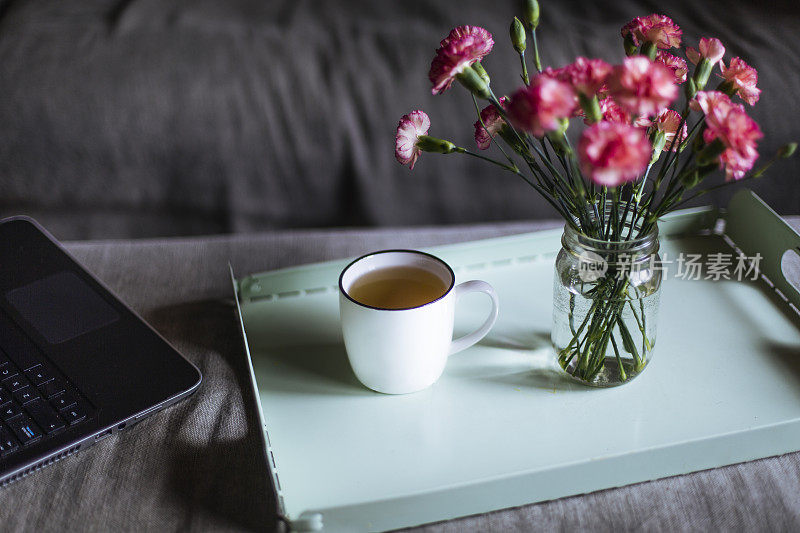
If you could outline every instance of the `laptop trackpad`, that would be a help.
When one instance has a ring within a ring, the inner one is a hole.
[[[118,313],[94,290],[74,273],[65,270],[8,292],[6,298],[18,313],[33,326],[35,330],[51,344],[56,344],[70,340],[113,323],[119,319]]]

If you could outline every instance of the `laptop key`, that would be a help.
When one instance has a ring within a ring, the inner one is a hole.
[[[69,407],[77,403],[76,399],[73,395],[68,392],[64,392],[64,393],[52,399],[51,403],[56,409],[60,411]]]
[[[11,396],[8,392],[1,388],[0,389],[0,406],[1,406],[11,401]]]
[[[9,363],[0,367],[0,379],[2,379],[17,375],[18,371],[14,365]]]
[[[19,441],[24,445],[29,444],[37,440],[42,436],[42,431],[26,416],[15,418],[8,422],[7,423]]]
[[[18,444],[16,440],[10,431],[4,427],[0,426],[0,456],[5,456],[12,452],[18,448]]]
[[[34,386],[39,386],[55,378],[52,373],[46,369],[41,365],[35,367],[26,371],[25,373],[28,378]]]
[[[78,405],[75,405],[59,412],[62,417],[71,425],[73,425],[83,420],[88,415],[83,407]]]
[[[29,413],[38,426],[42,428],[47,433],[51,433],[65,427],[65,423],[59,417],[53,409],[43,400],[38,400],[25,406],[26,411]]]
[[[18,390],[13,393],[14,399],[19,403],[24,405],[36,399],[40,398],[38,391],[32,387],[25,387]]]
[[[0,410],[0,416],[4,421],[8,421],[22,414],[22,412],[17,404],[13,403],[3,406]]]
[[[19,375],[2,380],[2,383],[5,389],[13,392],[29,385],[29,382],[23,377]]]
[[[55,379],[38,386],[41,393],[45,398],[50,399],[66,390],[64,383],[58,379]]]
[[[0,351],[0,366],[6,365],[6,364],[10,363],[10,360],[1,349]]]

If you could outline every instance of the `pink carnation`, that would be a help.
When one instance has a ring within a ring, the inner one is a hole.
[[[652,127],[654,122],[654,118],[647,116],[639,116],[634,119],[632,123],[633,126],[647,130]]]
[[[758,75],[756,69],[748,65],[745,61],[738,57],[734,57],[730,62],[727,68],[723,61],[721,64],[722,77],[734,87],[738,95],[747,103],[752,106],[759,100],[761,90],[756,87],[758,80]]]
[[[549,68],[545,70],[544,75],[555,78],[572,86],[576,92],[591,97],[598,93],[604,85],[607,77],[611,73],[612,67],[607,63],[600,59],[588,59],[584,57],[578,57],[573,63],[559,69],[554,70]]]
[[[687,74],[688,70],[686,61],[681,58],[664,51],[660,50],[657,54],[655,62],[662,64],[671,70],[675,78],[675,83],[680,84],[684,83],[687,78]]]
[[[728,181],[741,179],[752,167],[758,157],[757,142],[763,135],[757,123],[748,116],[741,104],[732,103],[726,94],[716,91],[700,91],[691,103],[693,109],[703,111],[706,117],[706,129],[702,137],[706,143],[710,143],[716,139],[720,140],[726,148],[719,158],[720,166],[725,168],[726,177]]]
[[[531,132],[538,137],[543,136],[546,132],[558,129],[560,120],[570,117],[577,108],[577,98],[569,85],[554,78],[544,75],[538,75],[532,80],[530,85],[519,90],[514,93],[508,106],[508,116],[514,126],[525,131]]]
[[[475,26],[460,26],[452,30],[446,38],[441,41],[431,65],[429,73],[429,79],[433,85],[432,94],[441,94],[451,86],[455,77],[467,67],[486,56],[492,49],[494,43],[491,34],[483,28]]]
[[[725,49],[720,40],[715,38],[700,38],[699,50],[692,47],[686,47],[686,53],[687,57],[692,63],[696,65],[703,59],[708,59],[712,66],[720,62],[724,55]]]
[[[662,64],[653,62],[643,56],[633,56],[625,59],[623,64],[615,67],[608,81],[609,93],[622,108],[634,115],[655,115],[672,102],[678,96],[678,88],[674,81],[675,77],[670,69]]]
[[[645,42],[652,42],[660,49],[667,49],[680,46],[682,31],[669,17],[657,14],[652,14],[645,17],[637,17],[623,27],[621,31],[622,37],[632,36],[633,42],[638,46]]]
[[[653,128],[657,131],[664,133],[666,143],[663,150],[667,152],[674,143],[673,151],[677,150],[682,142],[686,140],[688,133],[687,128],[687,124],[684,122],[677,140],[674,140],[682,119],[680,114],[673,110],[669,109],[664,109],[653,122]]]
[[[607,122],[629,124],[631,120],[630,115],[626,112],[611,98],[605,98],[599,101],[600,110],[602,115],[602,120]],[[588,125],[591,124],[586,120],[583,122]]]
[[[720,156],[720,166],[725,169],[726,181],[735,181],[743,178],[752,168],[759,155],[756,148],[756,143],[753,143],[752,149],[743,152],[730,149],[726,149]],[[708,136],[704,133],[704,139]]]
[[[690,108],[696,111],[702,111],[706,116],[708,120],[713,113],[726,110],[732,103],[727,95],[718,91],[699,91],[695,97],[690,103]]]
[[[427,134],[430,128],[430,120],[427,114],[420,110],[415,110],[408,114],[403,116],[399,122],[396,135],[396,146],[395,153],[397,161],[402,164],[408,164],[410,169],[412,169],[421,152],[421,151],[416,145],[419,136]]]
[[[582,172],[592,181],[600,186],[615,187],[634,180],[642,174],[650,160],[652,148],[641,129],[626,124],[612,123],[603,121],[592,125],[585,130],[579,142],[578,151]]]
[[[498,133],[505,123],[499,112],[493,105],[489,105],[479,112],[481,120],[476,121],[474,125],[475,131],[475,139],[476,143],[480,149],[484,150],[489,148],[491,143],[491,138]],[[507,100],[506,96],[499,99],[501,105],[505,110]]]

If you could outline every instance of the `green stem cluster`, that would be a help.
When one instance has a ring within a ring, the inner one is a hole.
[[[577,328],[574,327],[576,300],[579,296],[570,293],[568,320],[572,337],[567,345],[559,349],[558,356],[559,363],[567,372],[588,383],[594,383],[609,361],[609,345],[613,350],[613,357],[620,381],[625,381],[639,374],[647,364],[654,342],[647,334],[647,316],[644,303],[646,295],[640,293],[638,288],[634,287],[626,277],[616,278],[612,276],[605,276],[597,280],[592,288],[584,293],[592,302]],[[635,322],[637,331],[642,340],[640,350],[626,320],[626,306],[628,310],[628,316],[632,316]]]

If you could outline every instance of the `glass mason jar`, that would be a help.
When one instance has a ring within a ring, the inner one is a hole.
[[[655,345],[657,320],[662,274],[659,251],[658,227],[654,224],[651,231],[627,241],[606,241],[589,237],[567,223],[562,238],[562,246],[555,263],[553,325],[551,337],[561,368],[575,379],[588,385],[600,387],[616,386],[629,381],[641,373],[649,362]]]

